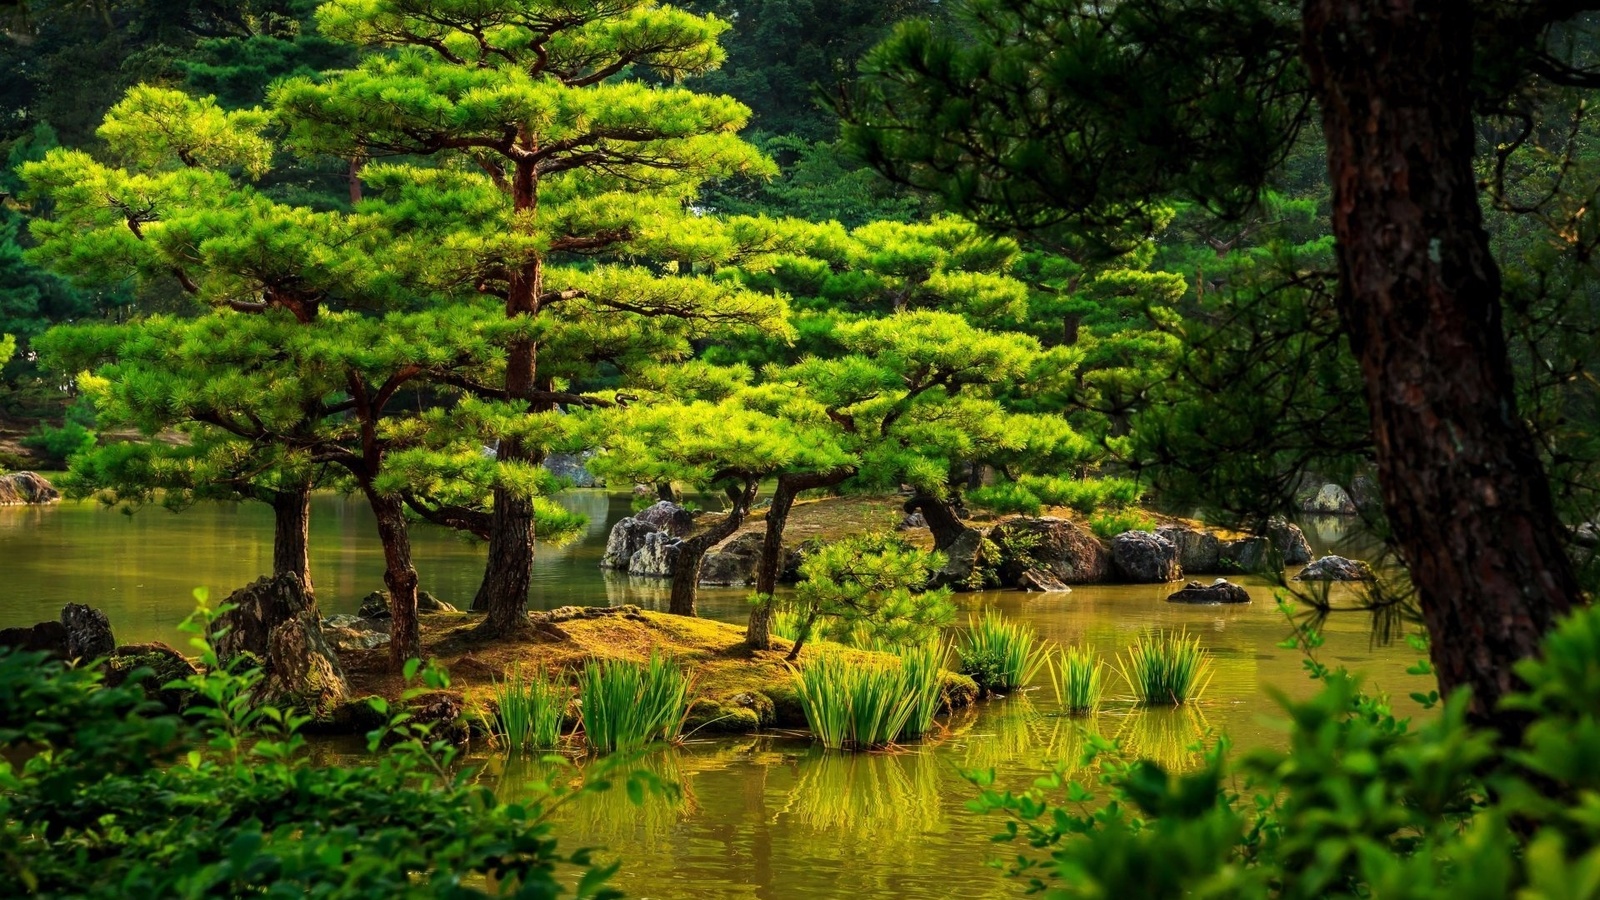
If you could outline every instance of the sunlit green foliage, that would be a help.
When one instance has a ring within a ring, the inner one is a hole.
[[[1091,646],[1066,646],[1046,656],[1058,703],[1070,714],[1092,713],[1097,710],[1103,696],[1103,675],[1105,666]]]
[[[529,676],[517,664],[501,679],[494,683],[492,694],[493,714],[486,717],[486,723],[502,748],[509,754],[554,749],[559,746],[562,735],[561,730],[567,706],[572,696],[571,688],[565,682],[541,670]]]
[[[584,739],[590,749],[598,753],[638,750],[654,740],[677,740],[691,703],[692,679],[678,664],[654,652],[646,664],[617,659],[589,660],[578,678],[578,692]]]
[[[1115,664],[1139,704],[1148,706],[1181,705],[1199,698],[1204,692],[1213,674],[1211,654],[1201,646],[1198,636],[1163,631],[1140,638],[1127,649],[1125,659],[1119,654]]]
[[[834,541],[807,555],[800,568],[801,579],[792,596],[779,600],[797,611],[800,623],[789,658],[797,659],[807,639],[821,627],[825,632],[847,634],[861,626],[887,642],[906,646],[921,643],[950,621],[954,612],[948,589],[921,590],[942,561],[941,555],[920,550],[895,535],[866,535]]]
[[[821,653],[798,668],[794,675],[796,690],[812,734],[829,750],[868,750],[887,746],[903,736],[923,733],[932,717],[912,725],[914,717],[926,715],[931,704],[936,704],[940,686],[940,668],[911,661],[862,663],[836,651]]]
[[[961,672],[971,677],[983,691],[1011,691],[1027,686],[1047,660],[1049,648],[1039,640],[1036,630],[1027,623],[1009,619],[995,609],[987,609],[980,615],[970,616],[967,630],[956,643],[956,651],[961,661]]]

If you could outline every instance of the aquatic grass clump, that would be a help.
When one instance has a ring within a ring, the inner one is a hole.
[[[796,690],[810,730],[829,750],[870,749],[889,745],[904,734],[908,724],[919,707],[920,694],[908,683],[905,665],[880,662],[852,662],[836,652],[820,655],[794,671]]]
[[[795,610],[780,608],[773,611],[769,629],[771,635],[793,642],[798,639],[802,625],[799,615]]]
[[[956,649],[961,661],[962,673],[972,677],[981,689],[987,691],[1011,691],[1025,686],[1045,662],[1046,648],[1039,643],[1036,631],[1030,624],[1009,620],[997,611],[989,608],[982,615],[969,618],[969,630]]]
[[[661,655],[653,653],[647,663],[613,659],[587,661],[579,681],[580,713],[585,739],[590,749],[603,753],[637,750],[654,740],[675,740],[679,735],[690,705],[691,679],[681,668]]]
[[[921,737],[930,731],[943,702],[943,670],[951,648],[943,639],[934,638],[915,646],[902,648],[899,655],[906,688],[915,698],[912,712],[903,730],[903,736],[908,738]]]
[[[1130,686],[1138,703],[1149,706],[1181,705],[1202,695],[1212,676],[1212,661],[1210,655],[1200,644],[1198,637],[1192,637],[1183,632],[1173,633],[1160,632],[1138,640],[1127,652],[1127,660],[1118,655],[1117,668]]]
[[[486,719],[489,730],[507,753],[554,749],[560,744],[562,720],[570,693],[568,687],[541,671],[529,678],[517,664],[504,680],[493,683],[492,697],[495,713]]]
[[[1103,692],[1103,675],[1104,664],[1091,647],[1067,647],[1048,657],[1052,683],[1055,689],[1057,700],[1068,714],[1085,714],[1094,712],[1099,706]]]

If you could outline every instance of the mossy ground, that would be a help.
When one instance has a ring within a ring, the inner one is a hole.
[[[626,608],[628,612],[568,618],[553,624],[560,633],[533,640],[478,641],[471,633],[480,619],[467,613],[424,614],[420,621],[425,655],[449,671],[452,691],[459,691],[470,717],[490,709],[494,683],[518,664],[526,671],[561,672],[571,679],[589,659],[647,660],[654,651],[675,659],[693,674],[696,702],[687,727],[727,733],[748,733],[764,728],[805,728],[805,721],[795,693],[790,664],[784,659],[791,645],[775,637],[773,651],[753,651],[743,646],[744,628],[727,623]],[[404,689],[399,677],[387,671],[387,648],[341,654],[354,696],[380,695],[394,700]],[[950,672],[946,678],[946,694],[953,707],[967,706],[976,698],[977,688],[967,677]],[[805,650],[801,660],[823,652],[844,652],[864,664],[892,661],[888,654],[844,648],[818,641]]]

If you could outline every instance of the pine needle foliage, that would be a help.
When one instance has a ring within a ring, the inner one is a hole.
[[[674,741],[678,738],[690,704],[692,680],[676,663],[656,652],[644,663],[614,659],[587,661],[579,680],[580,712],[586,744],[593,752],[602,753],[637,750],[656,740]]]
[[[1200,644],[1199,638],[1186,633],[1162,631],[1140,639],[1126,651],[1126,658],[1119,654],[1116,664],[1121,675],[1131,688],[1138,703],[1145,706],[1180,705],[1199,698],[1208,685],[1213,673],[1211,656]]]

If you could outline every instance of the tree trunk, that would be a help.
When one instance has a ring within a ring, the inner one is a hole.
[[[920,511],[934,537],[936,550],[944,550],[951,546],[967,529],[956,514],[952,505],[948,502],[919,491],[907,501],[903,508],[907,513]]]
[[[392,667],[398,672],[409,659],[419,657],[421,651],[417,620],[418,575],[412,563],[411,548],[401,500],[378,494],[369,487],[366,492],[377,521],[377,526],[386,564],[384,579],[389,595],[389,606],[392,618],[390,653]]]
[[[746,480],[744,487],[723,519],[705,531],[686,538],[681,542],[672,577],[668,613],[692,617],[697,615],[696,604],[700,571],[705,556],[712,547],[729,537],[742,525],[755,498],[760,482],[753,478]]]
[[[766,517],[761,555],[758,565],[755,591],[760,600],[753,606],[748,622],[745,643],[752,650],[771,650],[771,627],[775,609],[774,595],[782,565],[783,534],[794,503],[800,493],[805,490],[838,485],[855,473],[852,468],[825,473],[779,476]]]
[[[309,558],[310,483],[305,483],[290,491],[274,491],[270,497],[274,513],[273,575],[296,574],[308,593],[313,595]]]
[[[497,637],[517,636],[528,632],[527,609],[534,549],[535,531],[532,501],[502,486],[495,487],[485,576],[471,608],[489,613],[478,631],[484,636]],[[526,401],[530,411],[539,411],[542,405],[533,403],[536,386],[538,346],[532,339],[517,339],[508,344],[505,382],[507,398]],[[513,272],[509,281],[506,308],[507,318],[534,317],[539,313],[543,282],[542,264],[536,259]],[[537,207],[537,177],[533,162],[517,162],[512,181],[513,208],[519,212],[531,214]],[[497,457],[499,461],[537,465],[542,461],[541,449],[525,447],[517,438],[501,438]]]
[[[1385,507],[1420,601],[1442,692],[1471,688],[1474,717],[1514,735],[1518,720],[1495,715],[1496,704],[1516,683],[1512,664],[1536,652],[1542,634],[1581,598],[1535,444],[1517,412],[1501,317],[1500,275],[1484,232],[1474,169],[1472,4],[1443,0],[1306,0],[1304,50],[1323,112],[1333,193],[1333,219],[1341,276],[1340,312],[1365,378]]]

